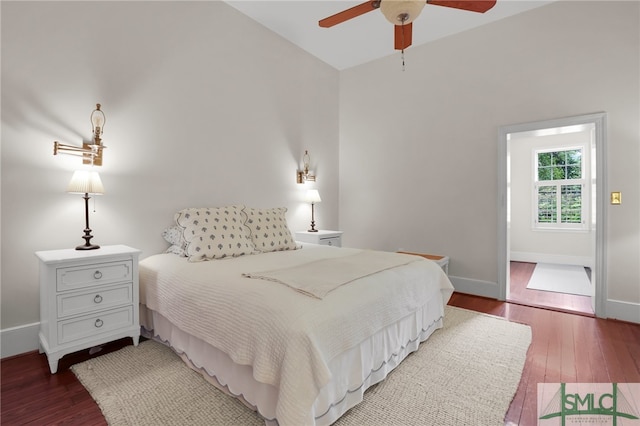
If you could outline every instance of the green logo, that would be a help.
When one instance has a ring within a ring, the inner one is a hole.
[[[616,426],[618,418],[638,420],[638,395],[629,395],[629,398],[621,391],[617,383],[607,384],[577,384],[574,392],[568,392],[566,383],[560,383],[559,388],[545,407],[539,411],[539,420],[545,420],[559,417],[563,426],[568,416],[610,416],[614,426]],[[546,390],[540,386],[550,385],[555,386],[559,384],[538,384],[539,404],[541,400],[539,395]]]

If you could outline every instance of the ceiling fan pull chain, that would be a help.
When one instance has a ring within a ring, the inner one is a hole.
[[[401,24],[402,28],[401,34],[402,40],[402,46],[406,45],[405,44],[404,36],[405,26],[406,17],[404,17]],[[404,46],[401,50],[402,70],[404,73],[405,69],[405,65],[404,50]]]

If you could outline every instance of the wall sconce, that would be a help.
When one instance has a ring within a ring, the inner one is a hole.
[[[93,143],[83,142],[82,147],[64,144],[54,140],[54,155],[60,154],[77,155],[83,157],[83,164],[86,164],[98,166],[102,166],[102,157],[103,149],[106,148],[102,143],[101,137],[106,120],[105,114],[101,111],[101,105],[96,103],[96,109],[92,112],[91,116],[93,139]]]
[[[306,149],[303,158],[303,170],[298,170],[296,174],[297,176],[296,180],[298,184],[303,184],[308,181],[312,182],[316,182],[316,176],[309,169],[310,158],[307,150]]]

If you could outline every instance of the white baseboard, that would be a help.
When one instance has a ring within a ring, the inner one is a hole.
[[[449,278],[457,292],[479,296],[495,299],[499,299],[499,289],[497,283],[460,277],[450,276]],[[606,318],[636,323],[640,324],[640,304],[622,301],[608,299],[606,302]]]
[[[486,281],[453,276],[449,276],[449,278],[454,287],[457,292],[480,296],[489,298],[498,299],[499,297],[499,289],[497,283]]]
[[[545,263],[567,265],[575,265],[588,267],[593,269],[593,259],[589,257],[581,256],[560,255],[540,253],[511,251],[509,260],[514,261],[536,263]]]
[[[0,330],[0,358],[3,358],[20,354],[32,351],[39,349],[38,336],[40,323],[34,323],[21,326]]]
[[[631,322],[640,324],[640,304],[616,300],[608,299],[606,303],[606,313],[608,318]]]

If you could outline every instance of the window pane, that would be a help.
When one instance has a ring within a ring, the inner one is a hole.
[[[567,179],[582,179],[581,166],[579,165],[575,166],[571,166],[567,167]]]
[[[538,156],[538,165],[539,167],[550,166],[551,164],[551,153],[539,153]]]
[[[566,171],[565,167],[554,167],[553,170],[553,180],[562,180],[566,179]]]
[[[551,180],[552,177],[550,168],[539,168],[538,171],[538,180],[541,181],[547,180]]]
[[[561,185],[561,223],[581,223],[582,219],[581,215],[582,211],[582,193],[581,195],[582,185]]]
[[[582,154],[580,149],[578,149],[574,150],[566,151],[567,156],[567,160],[566,163],[570,165],[580,165],[581,163],[581,154]]]
[[[566,151],[560,151],[556,152],[552,152],[552,164],[555,165],[564,165],[565,163],[565,156]]]
[[[557,220],[556,193],[556,186],[542,186],[538,188],[538,223],[555,223]]]

